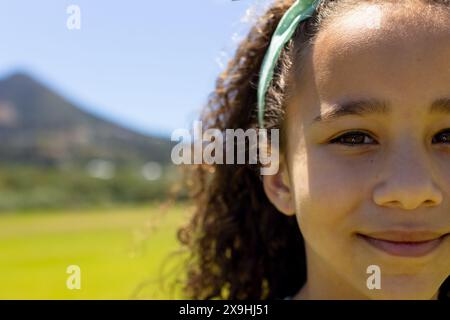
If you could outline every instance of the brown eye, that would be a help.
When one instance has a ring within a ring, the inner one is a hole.
[[[432,142],[435,143],[439,143],[450,144],[450,131],[448,128],[447,131],[444,131],[438,134],[437,135],[438,139],[437,139],[434,137],[433,136]]]
[[[330,143],[334,143],[352,146],[358,145],[362,145],[373,144],[375,140],[370,136],[366,133],[357,131],[352,131],[354,132],[349,132],[342,135],[330,141]]]

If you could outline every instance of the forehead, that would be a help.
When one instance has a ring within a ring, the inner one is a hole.
[[[392,5],[375,6],[361,4],[331,21],[318,35],[314,44],[306,57],[299,96],[310,101],[305,101],[306,110],[314,117],[325,105],[347,97],[369,97],[391,101],[399,104],[413,106],[426,106],[440,95],[450,95],[450,12],[431,8],[425,9],[420,7],[410,8]]]

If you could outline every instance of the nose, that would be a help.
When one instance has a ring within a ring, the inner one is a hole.
[[[438,205],[442,202],[443,196],[441,191],[435,183],[433,178],[431,165],[430,161],[425,152],[420,152],[418,147],[414,148],[402,148],[402,150],[397,149],[397,152],[393,152],[391,157],[386,158],[383,170],[385,179],[381,181],[374,190],[373,195],[373,200],[377,205],[408,210],[412,210],[422,206],[429,207]]]

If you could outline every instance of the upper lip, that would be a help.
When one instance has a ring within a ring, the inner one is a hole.
[[[364,233],[359,233],[360,235],[380,240],[395,242],[423,242],[435,240],[444,236],[449,233],[441,233],[430,231],[415,231],[393,230],[388,231],[384,231]]]

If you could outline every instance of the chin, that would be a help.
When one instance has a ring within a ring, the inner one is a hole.
[[[368,292],[370,299],[393,300],[427,300],[436,299],[439,292],[440,282],[434,280],[427,277],[422,277],[419,275],[395,276],[387,276],[385,275],[382,280],[381,289],[368,290]]]

